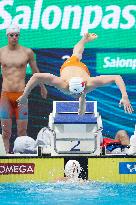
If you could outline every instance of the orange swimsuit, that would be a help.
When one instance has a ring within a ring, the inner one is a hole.
[[[2,91],[1,95],[0,106],[0,118],[3,119],[9,119],[13,117],[14,116],[17,118],[15,119],[26,120],[28,117],[28,106],[26,105],[22,105],[19,107],[18,108],[18,103],[15,101],[24,93],[22,92],[12,92]]]
[[[62,72],[62,71],[65,67],[72,66],[76,66],[80,67],[87,72],[87,73],[90,77],[90,73],[88,68],[84,63],[80,62],[79,58],[78,57],[73,55],[74,56],[72,56],[64,62],[64,63],[61,67],[60,72]]]

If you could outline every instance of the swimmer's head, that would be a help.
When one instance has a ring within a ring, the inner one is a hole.
[[[15,33],[20,34],[20,30],[19,26],[15,24],[11,24],[6,30],[6,35],[13,34]]]
[[[130,144],[130,140],[128,135],[126,131],[124,130],[119,130],[116,134],[115,139],[120,141],[121,144],[125,146],[128,146]]]
[[[76,179],[78,178],[81,171],[81,167],[79,162],[75,160],[70,160],[66,163],[65,168],[65,173],[66,177]]]
[[[69,91],[73,94],[80,94],[84,92],[85,88],[85,83],[81,77],[74,77],[70,79],[69,84]]]

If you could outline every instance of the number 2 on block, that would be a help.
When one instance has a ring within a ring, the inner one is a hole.
[[[75,142],[76,144],[72,147],[70,151],[80,151],[80,148],[77,148],[78,145],[80,145],[80,141]]]

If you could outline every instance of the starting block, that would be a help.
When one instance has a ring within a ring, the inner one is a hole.
[[[86,113],[83,115],[78,115],[78,111],[79,103],[78,101],[54,101],[53,104],[53,110],[51,114],[50,112],[49,119],[49,128],[52,129],[54,134],[51,140],[51,156],[59,156],[61,155],[66,156],[70,156],[72,155],[77,156],[88,155],[86,156],[93,155],[91,156],[100,155],[100,140],[102,133],[101,134],[102,128],[102,122],[101,117],[97,111],[97,102],[95,101],[87,101],[86,104]]]

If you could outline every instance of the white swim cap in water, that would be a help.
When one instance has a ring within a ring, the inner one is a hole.
[[[74,94],[79,94],[83,92],[85,88],[85,82],[82,81],[84,80],[80,77],[74,77],[70,79],[69,84],[69,91]]]
[[[78,178],[81,171],[81,167],[79,162],[75,160],[70,160],[66,163],[65,168],[65,173],[66,177],[73,178],[75,179]]]
[[[6,35],[8,35],[10,33],[20,33],[20,29],[18,25],[14,24],[11,24],[6,30]]]

